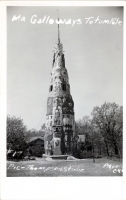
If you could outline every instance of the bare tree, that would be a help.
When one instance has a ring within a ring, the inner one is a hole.
[[[106,144],[107,155],[110,156],[110,150],[113,150],[115,155],[117,155],[121,157],[122,153],[122,137],[123,119],[123,110],[122,106],[120,106],[114,103],[107,103],[105,102],[101,107],[95,106],[92,112],[93,122],[99,130],[102,135],[104,138],[105,146]]]

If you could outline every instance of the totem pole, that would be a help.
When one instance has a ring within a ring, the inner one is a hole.
[[[68,75],[67,70],[65,67],[65,59],[64,55],[63,46],[61,42],[60,43],[60,38],[59,23],[58,25],[58,42],[54,48],[53,62],[52,65],[51,80],[49,90],[49,95],[47,101],[46,125],[45,138],[45,154],[50,155],[55,154],[53,155],[70,154],[71,152],[71,148],[72,140],[74,135],[75,129],[74,107],[74,103],[72,97],[70,93],[70,87]],[[59,22],[59,17],[58,20]]]

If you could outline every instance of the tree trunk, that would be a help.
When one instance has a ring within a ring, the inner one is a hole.
[[[120,150],[120,148],[118,147],[119,159],[123,158],[122,157]]]
[[[114,143],[114,149],[115,155],[119,156],[118,155],[118,148],[116,143]]]
[[[101,146],[100,144],[99,151],[99,155],[101,155]]]
[[[95,163],[95,159],[94,152],[94,145],[92,151],[93,149],[93,163]]]
[[[117,147],[119,159],[123,158],[122,157],[122,154],[120,148],[118,144],[116,144],[116,149]]]
[[[109,158],[109,153],[107,141],[105,141],[106,149],[107,155]]]

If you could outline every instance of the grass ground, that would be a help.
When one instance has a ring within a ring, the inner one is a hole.
[[[36,158],[36,160],[30,161],[23,161],[17,162],[11,161],[7,161],[7,177],[44,177],[49,176],[47,177],[67,176],[122,176],[122,165],[121,161],[115,160],[117,161],[106,159],[108,158],[95,159],[95,163],[93,163],[93,159],[73,160],[53,160],[51,161],[40,158]]]

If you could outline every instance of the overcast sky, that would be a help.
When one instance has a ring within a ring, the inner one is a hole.
[[[68,72],[71,89],[71,94],[73,98],[75,106],[75,118],[76,120],[90,114],[94,106],[100,106],[105,102],[114,102],[120,105],[123,104],[123,31],[123,25],[101,24],[86,24],[85,18],[92,17],[95,19],[99,16],[100,20],[110,20],[113,18],[119,18],[120,21],[123,21],[123,12],[122,8],[116,7],[8,7],[7,12],[7,114],[11,116],[21,117],[29,129],[34,128],[39,130],[41,126],[45,121],[46,111],[46,103],[49,91],[50,75],[52,68],[53,52],[55,44],[57,41],[57,23],[51,24],[47,23],[39,24],[37,23],[33,24],[30,22],[32,15],[37,15],[37,19],[43,19],[45,15],[55,20],[57,17],[57,8],[61,19],[69,19],[74,20],[81,19],[82,23],[73,25],[73,28],[71,24],[64,24],[60,25],[60,34],[63,45],[65,56],[65,61]],[[11,21],[14,15],[20,15],[25,16],[25,22]]]

